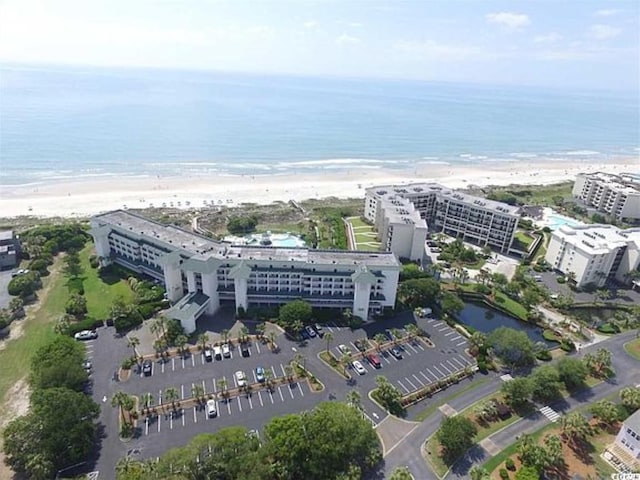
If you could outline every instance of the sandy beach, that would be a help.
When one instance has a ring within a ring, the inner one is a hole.
[[[607,162],[569,159],[536,163],[519,161],[456,166],[420,164],[412,171],[393,171],[377,169],[336,171],[329,170],[325,173],[257,176],[245,175],[241,176],[157,177],[106,177],[59,183],[11,187],[4,185],[0,191],[0,217],[8,218],[27,215],[41,217],[82,217],[113,209],[158,207],[195,208],[211,205],[237,205],[243,203],[267,204],[276,201],[300,200],[333,196],[343,198],[364,196],[364,189],[374,185],[423,181],[436,181],[453,188],[465,188],[471,185],[546,184],[575,179],[577,173],[599,171],[614,173],[638,170],[640,163],[637,158],[618,158]]]

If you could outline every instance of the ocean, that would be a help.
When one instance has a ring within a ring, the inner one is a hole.
[[[325,171],[386,169],[409,170],[424,164],[474,164],[492,162],[566,161],[640,155],[640,101],[638,93],[574,91],[527,87],[487,86],[408,81],[319,78],[144,69],[6,66],[0,67],[0,185],[24,185],[87,177],[228,174],[268,175]]]

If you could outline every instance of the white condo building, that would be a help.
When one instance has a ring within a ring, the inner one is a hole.
[[[517,207],[455,191],[435,183],[422,183],[418,184],[380,186],[367,188],[365,198],[364,217],[374,224],[383,248],[394,253],[398,256],[416,260],[422,258],[427,230],[434,232],[443,232],[454,237],[480,245],[493,247],[502,252],[508,252],[512,244],[520,215]]]
[[[625,219],[640,220],[640,188],[636,182],[632,181],[629,177],[598,172],[591,174],[578,174],[572,191],[573,196],[584,202],[587,206],[592,207],[603,213],[621,220]]]
[[[164,282],[169,300],[174,304],[166,316],[178,319],[188,333],[195,331],[196,321],[203,313],[214,314],[222,304],[234,305],[237,311],[251,306],[276,305],[300,298],[305,300],[315,307],[351,309],[354,315],[365,318],[395,304],[400,265],[393,253],[382,253],[254,246],[239,246],[213,240],[170,225],[164,225],[126,211],[114,211],[92,217],[90,232],[95,241],[96,251],[102,265],[107,265],[113,262]]]
[[[603,286],[608,281],[614,280],[620,283],[629,283],[630,279],[628,274],[640,268],[640,228],[623,229],[610,225],[586,225],[570,227],[566,225],[555,230],[552,234],[545,258],[548,263],[555,269],[565,274],[574,273],[577,287],[581,287],[588,284]]]

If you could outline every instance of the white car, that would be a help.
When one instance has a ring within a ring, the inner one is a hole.
[[[235,374],[235,378],[239,387],[244,387],[247,383],[246,376],[244,372],[242,371],[236,371]]]
[[[363,375],[366,373],[366,369],[364,367],[361,362],[356,360],[356,361],[353,362],[352,365],[354,369],[359,375]]]
[[[228,358],[232,357],[231,356],[230,348],[228,343],[224,343],[223,345],[222,343],[222,351],[223,357]]]
[[[84,331],[77,332],[73,337],[77,340],[88,340],[95,339],[99,336],[95,330],[82,330]]]
[[[207,401],[206,408],[207,416],[210,418],[216,417],[217,415],[216,405],[216,401],[212,399]]]
[[[344,344],[340,344],[338,347],[338,348],[342,354],[349,354],[350,352],[349,348],[345,345]]]

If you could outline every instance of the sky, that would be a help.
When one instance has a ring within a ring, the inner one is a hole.
[[[342,0],[338,1],[276,0],[247,1],[241,0],[0,0],[0,62],[197,69],[320,76],[387,78],[493,84],[509,84],[638,91],[640,87],[640,1],[541,0],[503,1],[481,0],[420,0],[412,1]]]

